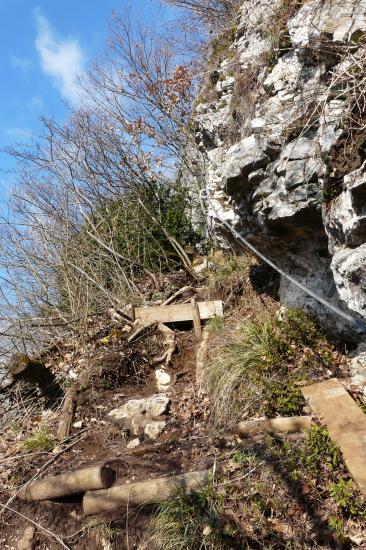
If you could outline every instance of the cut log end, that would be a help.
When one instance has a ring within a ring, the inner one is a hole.
[[[116,475],[115,471],[107,465],[100,465],[55,476],[33,481],[24,486],[18,493],[19,498],[26,501],[38,501],[49,500],[93,490],[103,489],[107,489],[114,483]]]

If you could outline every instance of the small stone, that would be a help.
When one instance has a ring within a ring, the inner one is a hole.
[[[156,440],[162,432],[164,430],[166,423],[165,421],[153,421],[146,424],[144,432],[150,439]]]
[[[172,381],[170,375],[166,370],[162,369],[156,369],[155,372],[156,384],[159,391],[165,391],[170,386]]]
[[[254,129],[260,129],[265,127],[266,125],[266,121],[265,119],[260,117],[255,117],[257,118],[252,119],[250,123],[251,127]]]
[[[81,421],[76,421],[78,422],[73,423],[73,427],[77,429],[78,429],[82,428],[84,424],[83,420],[79,420]]]
[[[132,440],[127,444],[127,448],[132,449],[133,449],[140,445],[140,439],[138,438],[136,438]]]
[[[204,536],[209,536],[211,534],[212,530],[212,528],[208,525],[206,525],[203,530],[203,532],[202,532]]]
[[[275,90],[278,91],[282,90],[285,86],[285,83],[281,80],[276,80],[273,85]]]

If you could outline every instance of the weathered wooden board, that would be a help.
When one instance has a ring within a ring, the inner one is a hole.
[[[134,311],[136,320],[140,320],[145,324],[156,322],[160,322],[164,323],[169,322],[193,321],[193,311],[191,303],[186,304],[182,304],[162,306],[157,306],[145,308],[135,308]],[[197,302],[198,310],[199,308],[200,319],[208,319],[217,316],[223,317],[223,306],[222,301],[209,301],[205,302]]]
[[[302,388],[302,392],[312,411],[316,415],[318,419],[327,429],[334,443],[338,445],[342,453],[346,465],[352,477],[357,484],[364,496],[366,496],[366,416],[347,392],[338,379],[330,379],[319,383]]]

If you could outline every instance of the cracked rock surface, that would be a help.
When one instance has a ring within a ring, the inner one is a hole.
[[[363,146],[349,154],[347,147],[347,94],[334,93],[331,83],[352,74],[352,63],[366,58],[366,45],[362,38],[366,32],[366,0],[309,0],[292,10],[285,24],[286,45],[274,54],[268,29],[282,3],[265,0],[247,0],[240,10],[235,38],[228,48],[226,58],[218,61],[212,73],[218,83],[210,90],[204,88],[195,115],[196,140],[205,162],[204,179],[209,201],[208,215],[212,217],[217,236],[221,238],[221,227],[217,215],[228,222],[255,246],[285,271],[312,290],[357,320],[366,320],[366,170]],[[283,305],[308,308],[317,314],[335,332],[347,330],[359,339],[360,325],[356,328],[284,279],[280,282],[280,297]]]

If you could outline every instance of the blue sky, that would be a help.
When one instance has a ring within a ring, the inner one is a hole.
[[[172,9],[162,6],[158,0],[41,0],[34,2],[30,0],[0,0],[0,19],[2,23],[0,37],[0,69],[1,73],[0,100],[0,147],[28,141],[31,135],[36,135],[40,128],[38,121],[41,113],[52,115],[61,120],[66,116],[65,101],[75,102],[75,93],[74,80],[77,74],[85,70],[92,59],[102,53],[105,46],[109,19],[113,10],[122,10],[129,8],[148,24],[158,25],[174,16]],[[0,196],[6,194],[6,187],[11,179],[5,172],[14,166],[12,160],[0,152]]]

